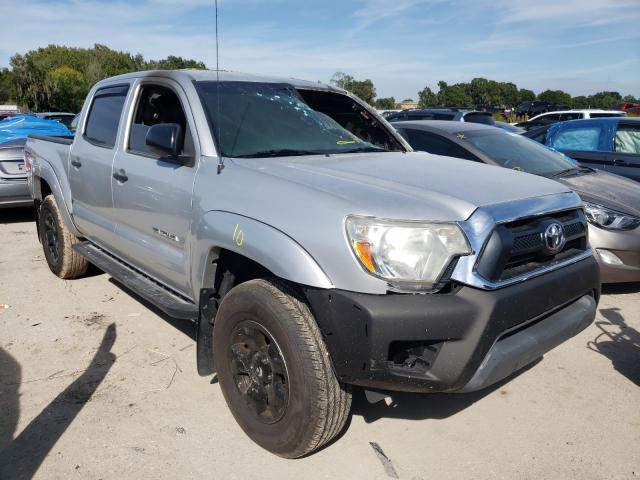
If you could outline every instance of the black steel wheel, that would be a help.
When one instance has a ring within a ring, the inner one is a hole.
[[[223,299],[214,322],[214,362],[217,368],[218,380],[225,399],[237,422],[250,438],[265,449],[285,458],[297,458],[321,448],[342,430],[349,416],[351,397],[349,388],[339,382],[334,373],[326,347],[314,318],[305,302],[284,283],[259,279],[246,282],[234,287]]]
[[[38,218],[38,228],[45,258],[51,271],[60,278],[69,279],[79,277],[86,272],[88,264],[86,259],[73,250],[73,246],[80,241],[74,234],[70,232],[63,222],[59,208],[53,195],[49,195],[41,202]]]
[[[289,394],[289,385],[286,364],[279,347],[269,332],[261,325],[252,321],[247,321],[239,323],[232,335],[232,342],[229,349],[231,357],[231,366],[236,387],[248,406],[254,411],[258,419],[267,424],[276,422],[282,418],[286,410]]]

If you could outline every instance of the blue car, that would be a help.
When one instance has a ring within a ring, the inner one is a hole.
[[[523,135],[564,153],[583,165],[613,173],[635,180],[640,182],[640,118],[614,117],[610,118],[598,118],[568,121],[550,125],[524,133]]]

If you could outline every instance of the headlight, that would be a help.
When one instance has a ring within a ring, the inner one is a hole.
[[[585,201],[585,212],[589,222],[601,228],[612,230],[630,230],[640,226],[640,218],[635,217],[612,210],[596,204],[586,203]]]
[[[471,250],[466,238],[459,226],[453,223],[429,223],[381,220],[373,218],[351,216],[346,219],[346,229],[349,241],[355,255],[366,270],[373,275],[386,280],[393,285],[407,289],[426,289],[436,284],[447,267],[455,257],[471,254]]]

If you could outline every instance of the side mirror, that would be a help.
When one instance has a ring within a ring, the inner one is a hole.
[[[183,133],[180,125],[173,123],[162,123],[151,126],[146,135],[145,142],[151,152],[158,155],[163,156],[176,157],[180,154],[180,150],[183,142]]]

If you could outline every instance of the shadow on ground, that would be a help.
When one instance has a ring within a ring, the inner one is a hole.
[[[35,221],[35,214],[34,209],[29,207],[30,208],[20,208],[0,209],[0,224],[8,224],[15,223],[28,222]]]
[[[394,418],[415,420],[436,419],[443,419],[456,414],[472,405],[493,392],[500,389],[515,378],[536,366],[543,359],[541,358],[501,381],[485,389],[476,392],[460,394],[446,394],[442,393],[422,394],[395,392],[389,394],[391,401],[389,405],[383,401],[371,404],[366,399],[364,393],[361,389],[355,389],[354,394],[352,411],[354,415],[359,415],[368,423],[374,422],[382,418]]]
[[[636,385],[640,387],[640,332],[629,326],[617,308],[601,308],[600,313],[607,321],[598,320],[594,324],[600,331],[593,341],[587,342],[587,348],[604,356],[610,360],[615,370],[627,378]]]
[[[16,438],[11,440],[19,418],[19,396],[18,391],[21,380],[20,366],[8,353],[0,349],[0,478],[15,480],[32,478],[50,451],[92,396],[114,363],[116,356],[110,352],[116,338],[116,324],[111,324],[106,330],[100,345],[91,362],[83,373],[42,410],[40,414],[32,420]]]
[[[605,294],[615,295],[618,294],[631,294],[640,292],[640,282],[635,282],[633,283],[627,283],[605,284],[602,287],[602,293]]]
[[[197,333],[196,328],[196,323],[192,321],[181,319],[177,319],[166,314],[156,306],[125,286],[114,278],[110,277],[108,281],[117,286],[122,291],[161,318],[166,322],[188,337],[195,341]]]

